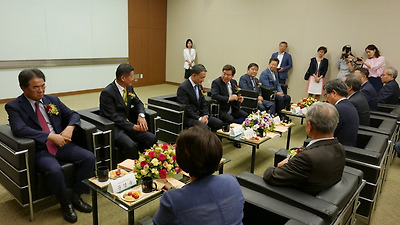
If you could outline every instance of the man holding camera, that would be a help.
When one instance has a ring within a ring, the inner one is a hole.
[[[345,76],[353,71],[354,71],[355,67],[354,59],[355,59],[354,55],[351,52],[351,46],[349,45],[345,45],[342,49],[342,53],[341,57],[337,62],[338,72],[337,79],[338,79],[342,80]]]

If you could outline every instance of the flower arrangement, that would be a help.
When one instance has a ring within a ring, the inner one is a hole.
[[[207,92],[203,89],[202,88],[201,92],[204,97],[208,96],[207,95]]]
[[[135,165],[134,170],[136,173],[136,178],[139,179],[145,176],[152,177],[159,177],[163,178],[167,177],[167,173],[176,174],[182,171],[178,166],[177,161],[176,163],[175,145],[171,145],[167,143],[163,144],[155,144],[152,148],[148,149],[143,153],[139,153],[139,158]]]
[[[128,95],[130,98],[131,99],[135,98],[136,96],[134,93],[130,92],[129,91]]]
[[[47,105],[44,104],[44,107],[49,115],[58,115],[59,113],[57,108],[55,104],[51,104],[51,103]]]
[[[304,98],[300,100],[297,104],[297,106],[301,108],[301,109],[306,108],[310,106],[316,102],[318,101],[316,99],[312,97],[307,97],[309,98]]]
[[[288,150],[288,158],[290,159],[294,157],[296,155],[301,152],[303,152],[304,149],[302,148],[292,148]]]
[[[242,124],[243,127],[246,128],[251,128],[256,131],[257,131],[258,128],[263,128],[265,132],[272,132],[275,128],[273,117],[265,111],[261,111],[259,110],[256,112],[254,112],[249,115]]]

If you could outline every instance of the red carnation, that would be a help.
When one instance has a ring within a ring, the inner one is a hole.
[[[167,174],[167,171],[164,169],[160,170],[159,173],[160,177],[165,178],[166,178]]]
[[[140,162],[141,167],[143,167],[148,164],[146,161],[141,161],[143,162]]]
[[[306,102],[308,100],[304,98],[303,97],[303,102]]]
[[[175,169],[177,173],[180,173],[181,172],[181,168],[177,167]]]
[[[169,145],[168,143],[164,143],[162,147],[160,147],[164,150],[168,149]]]
[[[148,154],[148,156],[152,159],[156,157],[156,155],[155,151],[150,151]]]
[[[47,111],[49,111],[53,108],[49,105],[47,105],[46,108]]]
[[[158,160],[163,161],[166,159],[166,155],[162,153],[160,153],[158,157]]]
[[[176,155],[172,155],[172,160],[176,161]]]
[[[299,153],[303,151],[301,149],[297,149],[296,151],[297,155]]]

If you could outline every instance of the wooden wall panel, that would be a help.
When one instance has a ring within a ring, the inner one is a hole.
[[[128,4],[129,26],[129,62],[135,69],[135,74],[143,74],[143,78],[134,83],[134,86],[141,86],[165,83],[166,78],[165,74],[166,66],[166,26],[167,0],[129,0]]]

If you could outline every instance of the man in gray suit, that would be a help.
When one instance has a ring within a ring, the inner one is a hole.
[[[337,183],[341,178],[345,164],[345,152],[342,146],[333,135],[334,131],[339,120],[339,114],[335,107],[328,103],[319,102],[312,105],[307,112],[306,134],[312,139],[303,152],[296,154],[293,158],[281,161],[276,168],[272,167],[268,168],[264,173],[263,179],[269,184],[279,186],[291,186],[310,194],[315,195]]]

